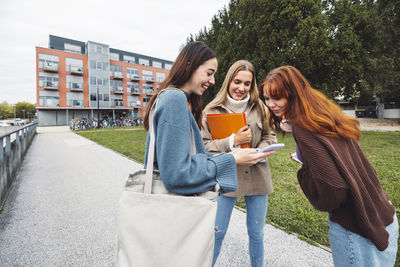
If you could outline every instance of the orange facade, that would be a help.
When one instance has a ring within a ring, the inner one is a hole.
[[[39,72],[50,71],[39,67],[39,54],[44,54],[58,56],[58,71],[53,70],[50,72],[58,73],[59,77],[59,82],[58,89],[49,89],[52,90],[57,90],[59,93],[59,106],[56,108],[63,109],[68,109],[73,107],[67,105],[67,100],[66,98],[67,92],[74,91],[67,88],[66,79],[67,75],[77,75],[67,71],[66,60],[68,58],[83,60],[83,73],[78,75],[83,75],[83,92],[84,106],[80,109],[90,109],[89,104],[89,87],[88,56],[86,55],[70,52],[40,47],[36,47],[36,69],[37,85],[36,83],[37,91],[37,101],[36,106],[39,108],[44,108],[40,105],[39,96],[39,92],[43,90],[50,90],[47,88],[41,87],[39,83]],[[141,117],[143,116],[143,112],[147,108],[142,105],[140,108],[134,108],[128,105],[128,95],[132,95],[127,89],[127,82],[131,80],[127,76],[127,68],[134,68],[139,70],[139,76],[142,77],[143,70],[149,70],[153,72],[153,76],[154,82],[152,82],[154,92],[160,82],[156,80],[156,73],[161,72],[165,73],[165,77],[167,76],[169,71],[165,69],[162,69],[149,66],[145,66],[121,61],[110,60],[110,64],[122,66],[122,70],[123,76],[122,80],[123,90],[123,107],[119,107],[119,111],[121,108],[129,110],[133,109],[138,111]],[[147,82],[140,78],[139,81],[139,88],[143,88],[143,84]],[[142,104],[143,103],[143,96],[146,95],[142,89],[139,98]],[[110,104],[109,110],[115,108]],[[110,90],[110,91],[110,95],[116,94]],[[110,80],[114,80],[114,77],[110,76]]]

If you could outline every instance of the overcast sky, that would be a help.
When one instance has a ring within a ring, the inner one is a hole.
[[[89,40],[107,44],[113,48],[123,50],[174,61],[179,51],[180,46],[185,43],[187,37],[191,34],[196,34],[205,26],[210,28],[212,16],[229,4],[229,0],[171,0],[167,1],[159,0],[113,0],[109,1],[101,0],[71,0],[67,1],[53,0],[20,0],[16,1],[0,0],[0,49],[1,53],[0,68],[0,102],[7,101],[10,105],[20,101],[36,102],[36,81],[35,50],[36,46],[48,47],[48,39],[50,34],[85,42]]]

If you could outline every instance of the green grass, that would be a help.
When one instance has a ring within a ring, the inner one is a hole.
[[[285,147],[279,150],[269,159],[274,187],[274,192],[269,197],[269,203],[267,221],[287,232],[296,233],[298,237],[312,244],[317,243],[329,247],[327,213],[320,212],[313,208],[304,195],[297,181],[296,175],[300,165],[290,160],[289,152],[295,152],[295,143],[292,135],[288,134],[284,138],[279,135],[279,143],[285,143]],[[398,218],[400,213],[400,132],[364,132],[360,143],[361,147],[379,175],[382,186],[396,208]],[[146,133],[139,128],[124,130],[127,128],[114,128],[114,129],[82,131],[75,132],[102,145],[108,147],[137,161],[143,162],[145,145]],[[244,200],[240,198],[236,204],[245,209]],[[396,266],[400,266],[400,255],[397,255]]]
[[[142,127],[127,127],[125,128],[107,128],[96,130],[97,129],[82,131],[76,131],[74,132],[93,141],[99,144],[109,148],[122,154],[129,158],[142,163],[144,162],[145,144],[147,134]]]

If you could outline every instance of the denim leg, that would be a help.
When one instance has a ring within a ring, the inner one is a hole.
[[[237,199],[236,197],[228,197],[220,195],[217,200],[217,210],[215,226],[215,238],[213,258],[212,267],[214,265],[219,255],[221,249],[222,243],[226,234],[229,224],[230,219],[234,205]]]
[[[389,246],[383,251],[379,251],[371,241],[357,234],[347,230],[338,224],[331,221],[328,217],[329,227],[329,236],[334,264],[336,266],[358,266],[362,267],[365,266],[372,267],[379,266],[391,267],[395,264],[397,249],[398,227],[397,217],[395,213],[393,223],[387,226],[386,229],[389,234]]]
[[[247,228],[249,239],[249,251],[251,266],[254,267],[262,267],[264,260],[264,248],[263,244],[264,238],[264,229],[267,211],[268,203],[268,195],[254,195],[252,196],[245,196],[247,215],[246,221],[247,223]]]

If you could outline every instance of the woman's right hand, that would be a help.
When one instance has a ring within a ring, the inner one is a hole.
[[[257,152],[257,149],[253,149],[248,148],[244,149],[235,149],[228,154],[232,154],[234,157],[237,165],[253,165],[265,159],[269,156],[275,153],[275,151],[259,152]]]
[[[243,144],[250,143],[251,139],[251,131],[250,129],[247,125],[239,129],[237,133],[235,133],[234,140],[234,146],[237,146]]]

